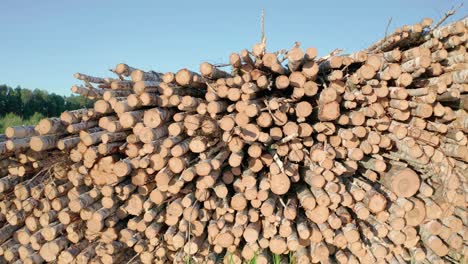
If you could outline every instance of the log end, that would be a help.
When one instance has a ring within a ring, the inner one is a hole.
[[[417,173],[410,169],[406,168],[401,170],[395,175],[391,178],[391,190],[399,197],[405,197],[405,198],[413,196],[419,190],[420,184],[420,179]]]

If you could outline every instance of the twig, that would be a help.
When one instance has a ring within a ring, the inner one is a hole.
[[[318,62],[321,62],[326,60],[331,57],[341,54],[344,51],[338,48],[337,48],[333,50],[328,54],[319,59]]]
[[[275,162],[279,167],[282,173],[284,173],[284,165],[282,161],[280,159],[277,153],[276,152],[273,156],[273,159]]]
[[[267,101],[268,100],[264,100],[264,102],[270,115],[271,115],[271,117],[277,121],[279,121],[279,119],[274,115],[273,114],[271,110]]]
[[[271,145],[272,150],[273,149],[275,149],[280,145],[286,143],[294,139],[298,136],[298,133],[296,132],[292,134],[283,138],[277,143]]]
[[[388,35],[388,31],[391,24],[393,18],[391,16],[387,24],[385,32],[384,40],[381,45],[381,49],[383,49],[383,44],[384,44],[386,40]]]
[[[191,241],[191,225],[192,221],[188,221],[189,223],[187,234],[188,239],[188,243],[192,242]],[[195,201],[191,207],[190,216],[190,220],[192,217],[192,216],[194,209],[197,204],[198,201]],[[191,257],[192,253],[190,250],[191,249],[189,245],[189,257]]]
[[[264,27],[264,18],[265,14],[264,9],[262,9],[261,20],[261,42],[265,47],[266,45],[266,37]]]
[[[125,263],[127,264],[134,263],[132,261],[137,257],[141,254],[140,253],[136,253],[138,254],[135,254],[132,258],[128,260],[129,261]]]
[[[393,18],[391,16],[386,27],[384,40],[386,40],[388,34],[388,30],[391,24]]]
[[[207,87],[215,94],[218,95],[218,94],[214,88],[207,82],[206,83]]]
[[[215,64],[213,65],[217,68],[227,67],[232,65],[228,63],[226,63],[222,64],[224,63],[220,63],[219,64]]]
[[[283,200],[282,201],[281,197],[278,196],[278,199],[283,207],[286,208],[287,207]]]
[[[43,169],[38,172],[30,179],[26,181],[25,180],[26,184],[28,184],[38,177],[41,176],[45,175],[42,173],[48,171],[48,170],[49,169],[45,168]]]
[[[462,3],[457,7],[452,9],[445,13],[444,17],[437,22],[431,29],[430,32],[431,32],[436,29],[451,16],[455,14],[457,10],[461,8],[463,5],[463,3]]]

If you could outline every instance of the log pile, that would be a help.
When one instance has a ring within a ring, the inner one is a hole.
[[[0,139],[0,262],[17,263],[220,263],[239,263],[253,259],[258,263],[269,263],[272,255],[290,255],[298,263],[396,263],[419,262],[442,263],[459,260],[468,254],[467,201],[468,61],[467,48],[468,22],[468,18],[443,26],[430,29],[431,19],[400,28],[365,50],[345,55],[334,53],[319,58],[315,48],[303,49],[298,42],[288,52],[269,52],[263,42],[229,56],[230,72],[208,63],[201,63],[199,73],[184,69],[163,74],[120,64],[111,71],[118,77],[104,78],[74,74],[84,85],[72,86],[72,91],[95,100],[94,108],[64,112],[60,117],[43,119],[37,126],[9,127]]]

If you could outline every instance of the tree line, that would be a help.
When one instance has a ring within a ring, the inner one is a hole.
[[[19,87],[13,88],[6,85],[0,85],[0,135],[6,127],[14,125],[31,125],[37,123],[42,117],[49,117],[58,116],[64,111],[77,109],[85,107],[90,107],[94,104],[92,101],[84,97],[72,95],[70,96],[63,96],[48,92],[44,90],[36,89],[32,90]]]
[[[28,118],[37,113],[39,113],[46,117],[59,116],[62,111],[71,110],[92,106],[93,102],[86,98],[79,96],[63,96],[48,92],[43,90],[37,89],[32,90],[19,87],[13,88],[6,85],[0,85],[0,116],[4,116],[8,113],[13,113],[24,118]]]

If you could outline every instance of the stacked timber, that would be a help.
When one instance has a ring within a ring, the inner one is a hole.
[[[201,63],[200,74],[186,69],[165,73],[145,71],[120,63],[112,71],[117,77],[103,78],[78,73],[74,76],[84,84],[72,86],[72,91],[96,100],[93,108],[65,111],[60,117],[43,119],[35,126],[9,127],[0,138],[0,262],[17,263],[240,263],[254,259],[258,263],[269,263],[272,256],[290,256],[298,263],[395,263],[420,262],[441,263],[459,261],[468,254],[467,180],[468,164],[468,57],[467,52],[468,18],[441,27],[431,28],[431,19],[399,29],[365,50],[346,55],[333,53],[319,58],[315,48],[302,49],[298,43],[286,53],[266,51],[265,42],[229,56],[230,72],[208,63]]]

